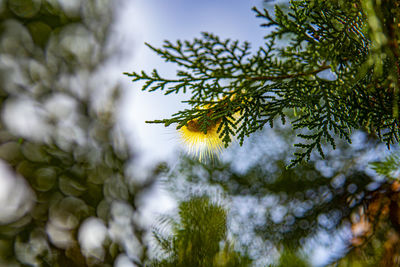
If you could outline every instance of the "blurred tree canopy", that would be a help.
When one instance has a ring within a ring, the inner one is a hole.
[[[6,0],[0,2],[0,104],[1,110],[0,133],[1,200],[0,215],[0,266],[113,266],[119,255],[125,254],[129,260],[140,266],[146,257],[146,247],[143,241],[145,226],[140,221],[138,201],[140,193],[151,186],[156,175],[150,175],[148,180],[138,181],[127,171],[133,155],[126,145],[122,134],[117,124],[114,112],[120,89],[118,84],[105,79],[107,62],[115,49],[110,41],[116,7],[120,1],[95,1]]]

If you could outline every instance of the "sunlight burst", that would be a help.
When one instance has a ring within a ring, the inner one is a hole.
[[[223,142],[219,135],[217,131],[219,127],[221,119],[219,119],[207,127],[207,133],[204,133],[200,128],[200,124],[198,120],[193,120],[189,121],[186,125],[179,129],[180,134],[184,144],[188,147],[189,153],[193,154],[198,157],[201,162],[207,159],[207,158],[212,159],[223,149]]]

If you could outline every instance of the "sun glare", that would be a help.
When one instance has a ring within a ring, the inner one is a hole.
[[[191,120],[184,126],[179,129],[182,140],[184,144],[188,149],[190,154],[194,154],[200,161],[204,161],[208,159],[212,159],[222,151],[223,147],[223,143],[217,131],[220,124],[220,118],[207,127],[207,133],[204,133],[200,128],[198,120]]]

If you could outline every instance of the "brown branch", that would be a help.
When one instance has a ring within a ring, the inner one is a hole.
[[[318,69],[312,71],[299,73],[283,75],[273,76],[265,76],[251,77],[247,77],[248,80],[278,80],[282,79],[293,78],[301,76],[313,75],[322,71],[326,69],[330,68],[330,66],[324,64]]]

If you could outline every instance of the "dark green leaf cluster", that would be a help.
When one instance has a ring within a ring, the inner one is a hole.
[[[143,90],[153,91],[164,90],[165,94],[190,92],[190,99],[186,101],[191,108],[176,113],[169,119],[152,121],[167,125],[177,123],[177,128],[184,126],[189,120],[198,119],[203,126],[204,133],[211,120],[223,119],[219,131],[226,147],[231,141],[231,136],[236,134],[241,144],[248,135],[263,128],[267,123],[272,127],[275,119],[280,117],[283,122],[289,117],[294,130],[304,140],[296,145],[300,149],[291,165],[310,159],[311,151],[316,150],[324,157],[322,144],[327,143],[335,148],[334,136],[336,135],[350,142],[350,134],[355,129],[365,129],[378,137],[389,146],[398,142],[398,93],[400,74],[398,51],[399,30],[398,23],[398,2],[390,1],[381,4],[377,1],[328,1],[303,0],[290,2],[290,8],[287,13],[277,6],[273,16],[267,10],[261,11],[254,9],[257,15],[266,21],[262,26],[268,27],[272,31],[265,36],[266,44],[255,53],[251,54],[250,46],[246,42],[241,45],[237,41],[223,40],[212,34],[203,33],[202,38],[184,42],[178,41],[174,44],[167,40],[161,49],[148,46],[167,61],[177,64],[179,68],[176,79],[167,79],[159,75],[155,69],[150,76],[144,72],[125,73],[136,81],[144,81]],[[295,117],[290,116],[291,109],[295,111]]]

